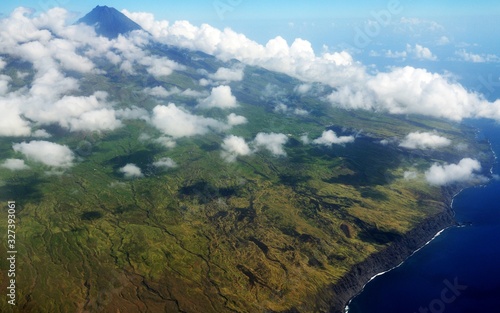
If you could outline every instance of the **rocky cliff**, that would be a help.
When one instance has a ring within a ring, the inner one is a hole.
[[[449,190],[444,192],[446,196],[446,202],[439,204],[442,208],[441,212],[424,220],[414,228],[399,239],[395,241],[384,249],[370,256],[364,261],[355,266],[337,282],[318,292],[315,301],[309,301],[307,307],[294,308],[285,313],[312,312],[320,312],[343,313],[348,302],[361,291],[364,286],[371,278],[377,274],[397,266],[429,241],[441,230],[456,224],[454,217],[454,213],[449,205],[444,203],[451,203],[453,191]],[[309,307],[311,302],[315,302],[316,306],[313,308]]]

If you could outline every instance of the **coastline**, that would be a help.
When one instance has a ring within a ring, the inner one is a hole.
[[[317,292],[314,298],[300,306],[281,312],[282,313],[314,312],[347,313],[348,306],[352,299],[359,295],[370,281],[402,265],[407,259],[430,243],[447,229],[455,226],[460,227],[455,218],[455,214],[451,206],[453,198],[463,190],[471,186],[464,188],[455,188],[455,193],[450,189],[444,190],[444,200],[436,204],[442,209],[439,213],[429,216],[404,235],[385,248],[369,256],[362,262],[356,265],[336,282],[325,287]],[[311,303],[315,304],[311,307]]]
[[[339,298],[330,302],[329,313],[348,313],[350,304],[354,298],[362,292],[367,284],[377,277],[393,270],[399,267],[409,258],[422,249],[449,228],[456,226],[463,227],[455,219],[455,212],[453,209],[454,200],[464,189],[480,187],[485,185],[485,183],[469,186],[464,186],[457,188],[448,188],[443,190],[444,197],[443,206],[443,211],[434,216],[430,216],[420,223],[413,229],[407,233],[401,238],[382,251],[376,253],[363,262],[356,266],[349,272],[337,283],[330,286],[334,292],[334,296]],[[409,247],[400,246],[407,241],[412,242],[418,241],[418,237],[414,237],[422,231],[427,234],[422,238],[429,238],[418,247],[414,249],[408,254],[401,255],[402,261],[391,260],[394,250],[407,250]],[[498,160],[497,156],[489,139],[488,142],[490,155],[489,166],[489,179],[495,179],[493,169]],[[375,265],[383,266],[384,258],[386,267],[379,270],[376,266],[371,268],[369,266],[373,265],[374,260],[380,259],[383,263],[375,263]],[[369,279],[367,273],[375,272]],[[430,228],[426,230],[425,224],[429,223]],[[367,267],[366,273],[363,274],[363,267]],[[362,284],[359,283],[364,277],[366,281]],[[359,286],[351,284],[357,281]],[[338,299],[345,302],[339,304]],[[347,296],[349,297],[346,301]]]
[[[385,271],[379,273],[370,278],[369,281],[364,284],[360,291],[353,296],[344,307],[344,313],[348,313],[349,311],[349,305],[355,297],[362,293],[367,284],[368,284],[374,279],[379,276],[383,275],[401,266],[402,265],[410,258],[416,253],[422,249],[430,243],[436,238],[440,235],[446,230],[454,226],[462,227],[461,226],[456,224],[447,227],[441,230],[422,246],[416,250],[403,260],[402,262],[395,266]]]
[[[354,267],[336,283],[329,286],[329,292],[332,296],[329,305],[329,313],[346,313],[348,306],[352,299],[362,292],[364,288],[371,280],[400,266],[410,257],[428,244],[445,230],[457,224],[454,218],[454,213],[451,207],[451,199],[443,205],[443,210],[439,213],[433,216],[427,218],[402,237],[384,249],[370,256],[364,261]]]

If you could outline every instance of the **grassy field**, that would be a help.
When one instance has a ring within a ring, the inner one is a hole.
[[[54,141],[68,146],[79,155],[75,165],[61,173],[53,173],[49,167],[27,160],[30,170],[13,172],[0,168],[0,195],[2,203],[17,201],[18,305],[13,309],[2,298],[0,312],[278,312],[302,305],[314,307],[312,300],[321,288],[337,280],[353,266],[388,245],[425,218],[440,212],[444,194],[440,187],[432,187],[420,176],[415,180],[404,180],[404,171],[424,171],[437,161],[457,162],[465,156],[487,161],[488,143],[475,141],[475,132],[457,124],[416,116],[392,116],[363,111],[348,111],[334,108],[322,101],[322,94],[299,96],[292,91],[299,82],[291,78],[247,66],[244,81],[230,83],[240,106],[231,112],[247,117],[249,123],[224,132],[216,132],[177,140],[177,147],[168,149],[150,140],[140,140],[142,135],[159,138],[160,132],[145,121],[127,121],[123,127],[113,132],[73,133],[53,126]],[[213,72],[222,64],[212,58],[189,65],[188,70],[160,79],[124,76],[111,66],[104,67],[109,75],[81,77],[82,95],[98,89],[105,89],[118,107],[138,106],[150,110],[158,101],[142,93],[143,88],[156,86],[203,89],[195,82],[203,76],[195,70],[199,65]],[[234,163],[225,162],[220,155],[222,141],[227,134],[235,134],[251,141],[258,132],[287,133],[286,157],[276,157],[265,151],[239,157]],[[381,140],[399,140],[413,131],[436,131],[452,140],[452,146],[438,150],[406,150],[393,143],[382,145]],[[302,143],[300,137],[305,134],[315,139],[330,126],[343,135],[359,134],[354,143],[327,147]],[[24,138],[0,138],[0,159],[22,157],[12,150],[12,144]],[[132,162],[142,169],[144,177],[126,180],[118,169]],[[310,113],[304,116],[274,112],[274,105],[281,101],[291,108],[306,108]],[[152,162],[168,156],[178,164],[177,168],[159,169]],[[7,261],[3,256],[0,260],[0,288],[7,289]],[[193,100],[175,94],[169,100],[196,111]],[[214,109],[197,113],[223,120],[227,112]],[[270,96],[262,94],[268,85],[279,91]],[[0,233],[6,240],[6,223],[1,222]],[[6,255],[6,244],[1,244],[0,255]],[[6,210],[2,210],[0,221],[6,221]],[[458,144],[467,145],[467,149],[455,150]]]

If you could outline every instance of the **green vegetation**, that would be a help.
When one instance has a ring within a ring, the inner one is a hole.
[[[422,173],[437,161],[456,162],[466,156],[488,161],[488,144],[475,141],[474,132],[460,125],[416,116],[392,116],[363,111],[344,111],[321,101],[322,94],[299,96],[292,91],[299,82],[291,78],[248,66],[243,81],[230,84],[241,106],[230,112],[246,116],[249,122],[224,133],[213,133],[178,140],[175,148],[167,149],[151,141],[138,139],[144,133],[155,139],[161,134],[145,121],[129,121],[117,131],[97,133],[72,133],[54,127],[55,141],[68,146],[79,155],[76,165],[60,174],[47,174],[50,169],[28,159],[29,170],[12,172],[1,167],[0,201],[16,200],[19,206],[17,230],[18,260],[18,306],[13,310],[4,301],[0,302],[0,312],[260,312],[283,311],[300,305],[314,309],[314,299],[321,288],[337,280],[354,265],[390,244],[424,219],[442,211],[443,189],[428,185],[421,176],[414,180],[404,180],[404,172],[410,170]],[[150,110],[158,102],[142,93],[143,88],[157,86],[199,89],[196,81],[203,77],[194,69],[202,67],[213,73],[223,63],[206,57],[186,70],[158,80],[144,75],[126,76],[110,65],[102,66],[109,74],[81,77],[82,95],[97,90],[106,90],[119,107],[139,106]],[[229,133],[252,140],[258,132],[288,133],[287,157],[276,157],[264,151],[241,157],[228,164],[220,157],[222,139]],[[405,150],[394,144],[382,145],[379,140],[405,137],[409,132],[434,130],[452,140],[453,146],[436,150]],[[329,126],[346,135],[361,132],[354,143],[329,147],[302,143],[299,138],[306,133],[316,139]],[[1,138],[0,143],[1,159],[21,157],[12,150],[12,143],[23,141],[18,138]],[[275,101],[282,101],[292,108],[306,108],[311,114],[303,116],[274,112]],[[143,170],[144,178],[125,179],[118,169],[133,162]],[[179,166],[169,169],[155,168],[151,163],[163,157],[171,157]],[[0,287],[6,291],[6,259],[1,257]],[[170,100],[194,109],[194,101],[175,94]],[[262,92],[269,84],[282,93],[269,99]],[[202,114],[223,120],[227,112],[213,109]],[[6,234],[6,223],[0,223],[0,234]],[[466,144],[468,149],[456,150],[457,144]],[[6,255],[6,246],[1,244],[0,255]],[[3,209],[1,221],[7,220]]]

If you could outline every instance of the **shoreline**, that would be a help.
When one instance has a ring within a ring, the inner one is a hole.
[[[446,230],[453,227],[459,227],[461,226],[456,224],[447,227],[441,230],[437,233],[428,241],[422,246],[416,250],[410,255],[405,259],[397,265],[389,269],[374,275],[375,276],[371,277],[369,281],[364,284],[361,290],[348,301],[344,308],[344,313],[348,313],[349,311],[349,305],[352,301],[355,298],[364,291],[365,288],[371,281],[380,276],[390,272],[395,269],[396,269],[401,266],[410,258],[416,253],[425,247],[438,237]]]
[[[361,294],[367,285],[374,279],[399,267],[416,253],[425,247],[442,234],[446,230],[453,227],[464,227],[464,225],[459,225],[455,219],[456,213],[453,208],[453,205],[456,197],[462,193],[465,189],[483,187],[496,177],[493,170],[496,163],[498,165],[498,158],[493,148],[491,141],[487,140],[490,148],[489,150],[493,157],[490,164],[489,171],[490,176],[487,183],[482,183],[475,185],[463,187],[456,192],[454,192],[450,189],[446,190],[454,195],[452,196],[445,194],[445,198],[444,202],[446,206],[445,212],[440,214],[447,212],[451,214],[452,220],[451,224],[437,231],[429,240],[412,252],[403,260],[396,265],[391,267],[390,269],[384,270],[376,274],[369,278],[356,293],[351,296],[343,305],[343,310],[340,311],[336,308],[332,306],[330,312],[335,313],[349,313],[349,306],[354,298]],[[430,217],[426,219],[415,228],[417,228],[428,220],[434,217]],[[413,230],[404,235],[410,237]],[[382,253],[390,248],[390,247],[377,253]],[[349,272],[346,276],[350,274]]]
[[[454,213],[450,205],[443,203],[443,210],[439,213],[424,220],[402,237],[383,250],[371,255],[364,261],[356,266],[336,283],[331,286],[331,290],[335,297],[330,303],[330,313],[347,313],[349,305],[354,298],[361,293],[369,282],[378,277],[399,267],[413,255],[423,248],[444,232],[444,230],[457,225],[454,217]],[[451,200],[446,202],[451,204]]]
[[[280,311],[280,313],[302,312],[347,313],[351,302],[354,298],[362,292],[368,283],[377,277],[386,273],[400,266],[409,258],[427,245],[440,235],[447,229],[456,226],[461,226],[456,222],[454,212],[451,207],[452,194],[453,190],[449,189],[443,191],[443,201],[436,203],[441,209],[435,214],[425,218],[413,228],[405,234],[381,250],[370,255],[363,261],[355,265],[344,275],[339,280],[324,287],[317,292],[311,300],[298,307],[294,307],[295,311]],[[460,188],[461,191],[466,188]],[[457,196],[460,192],[455,193]]]

